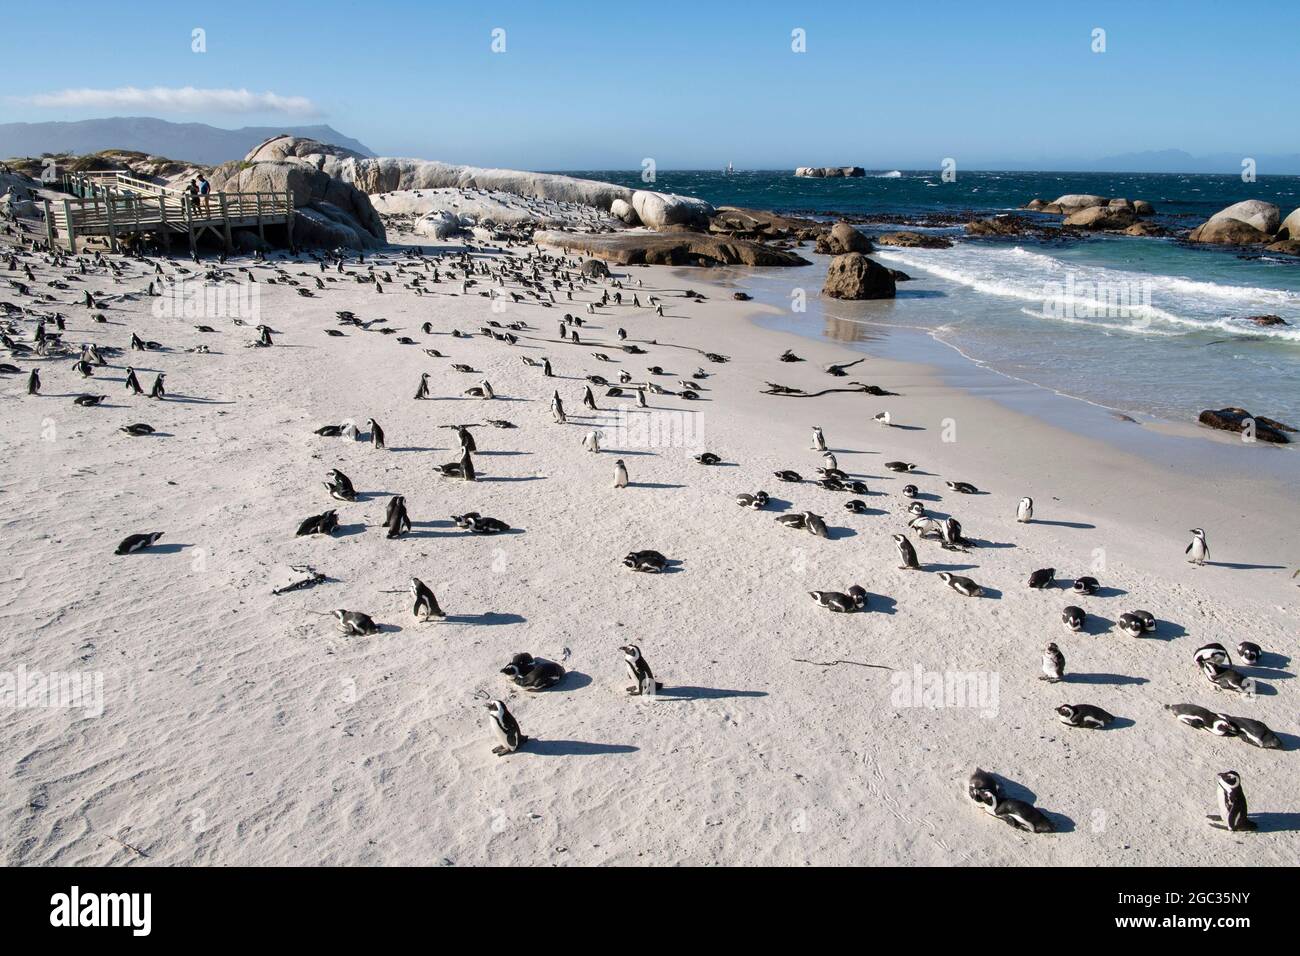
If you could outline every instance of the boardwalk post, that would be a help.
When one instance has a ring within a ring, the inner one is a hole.
[[[110,241],[110,250],[115,253],[119,251],[114,209],[115,203],[113,192],[111,190],[106,191],[105,204]]]
[[[55,234],[53,223],[51,204],[48,199],[43,199],[46,230],[47,244],[49,248],[50,252],[54,252]]]
[[[229,217],[227,205],[227,198],[225,192],[219,193],[221,215],[223,220],[223,226],[225,249],[227,256],[233,252],[233,244]]]
[[[69,200],[63,200],[63,204],[67,233],[68,251],[72,254],[76,254],[75,233],[75,229]]]
[[[285,196],[287,206],[286,213],[286,225],[288,245],[291,252],[296,253],[296,250],[293,235],[293,225],[295,212],[291,190],[287,190]]]
[[[168,224],[165,195],[160,194],[158,198],[159,204],[159,212],[162,244],[166,254],[170,256],[170,228]]]
[[[193,221],[193,211],[190,198],[187,194],[183,199],[185,216],[189,240],[191,255],[197,259],[197,249]]]
[[[262,208],[262,195],[260,192],[256,194],[256,212],[259,241],[264,244],[265,242],[264,226]]]

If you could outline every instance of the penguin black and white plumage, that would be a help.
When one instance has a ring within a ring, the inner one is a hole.
[[[560,424],[567,424],[567,419],[563,406],[563,402],[557,390],[555,390],[552,397],[551,408],[554,422]]]
[[[624,488],[628,487],[628,475],[625,463],[621,458],[614,462],[614,488]]]
[[[118,545],[114,553],[116,555],[125,555],[141,551],[153,545],[163,536],[163,532],[150,532],[152,533],[133,534],[123,539]]]
[[[654,694],[663,688],[663,684],[656,681],[652,671],[637,645],[631,644],[618,648],[624,655],[625,666],[630,676],[634,682],[634,686],[626,688],[628,694],[636,696],[645,696]]]
[[[583,443],[583,447],[587,452],[597,453],[601,450],[599,445],[601,434],[600,430],[591,430],[584,436]]]
[[[716,465],[720,463],[722,459],[716,454],[709,452],[704,452],[693,457],[695,461],[703,465]]]
[[[530,739],[522,733],[519,725],[502,700],[492,700],[485,705],[490,714],[490,721],[495,734],[500,743],[491,752],[500,756],[516,752]]]
[[[982,795],[989,794],[996,798],[1002,797],[1001,783],[993,776],[977,767],[966,782],[966,791],[968,798],[987,813],[993,815],[993,805],[982,800]]]
[[[491,385],[485,378],[478,385],[465,389],[462,394],[464,397],[488,399],[494,399],[495,395]]]
[[[527,660],[518,662],[513,661],[501,669],[500,673],[506,676],[516,685],[527,691],[535,692],[553,687],[562,681],[566,672],[561,664],[527,655]],[[526,655],[517,655],[519,659]]]
[[[811,598],[821,606],[835,612],[846,613],[865,609],[867,605],[868,594],[861,586],[854,585],[845,593],[830,591],[812,591],[808,592]]]
[[[1051,587],[1055,578],[1055,568],[1045,568],[1036,570],[1029,576],[1028,583],[1028,587],[1032,589],[1045,589]]]
[[[1196,528],[1189,532],[1194,536],[1184,552],[1189,555],[1189,562],[1198,565],[1204,565],[1210,557],[1210,553],[1204,529]]]
[[[646,573],[661,573],[667,566],[667,558],[661,553],[654,550],[642,550],[629,553],[623,560],[624,565],[635,571]]]
[[[409,589],[413,599],[412,615],[419,621],[426,622],[431,618],[444,618],[445,614],[440,607],[433,591],[418,578],[412,577],[410,582]]]
[[[1202,646],[1194,652],[1193,659],[1199,666],[1206,662],[1210,662],[1220,666],[1230,666],[1232,662],[1226,649],[1221,643],[1213,642]]]
[[[1285,749],[1282,740],[1269,728],[1262,722],[1248,718],[1239,717],[1231,715],[1216,715],[1221,719],[1227,721],[1234,729],[1239,737],[1250,745],[1263,749],[1272,749],[1281,750]]]
[[[812,426],[812,449],[819,451],[826,451],[827,447],[822,430],[820,426]]]
[[[92,407],[97,406],[107,399],[106,395],[83,394],[78,396],[73,400],[76,405],[84,407]]]
[[[405,504],[405,498],[401,495],[395,495],[389,501],[386,512],[385,525],[387,530],[386,537],[391,539],[398,538],[402,534],[411,530],[411,522]]]
[[[904,534],[895,534],[891,536],[898,550],[900,563],[899,569],[914,570],[920,570],[915,548]]]
[[[1023,523],[1027,523],[1033,520],[1033,499],[1030,497],[1023,497],[1020,501],[1017,510],[1017,521]]]
[[[1074,580],[1072,584],[1072,590],[1077,593],[1084,595],[1095,595],[1099,589],[1099,584],[1096,578],[1088,576],[1084,576]]]
[[[859,499],[852,499],[844,503],[843,508],[853,514],[865,514],[869,510],[866,504]]]
[[[910,499],[916,497],[919,493],[918,487],[912,484],[909,484],[904,486],[901,493],[905,497]]]
[[[1136,615],[1131,613],[1125,613],[1120,615],[1117,621],[1117,626],[1122,632],[1131,637],[1141,637],[1145,630],[1142,619]]]
[[[164,381],[165,377],[165,373],[157,373],[149,394],[149,397],[161,400],[166,398],[166,394]]]
[[[904,473],[912,471],[917,466],[913,463],[909,463],[898,461],[885,462],[884,467],[892,472]]]
[[[370,431],[371,442],[373,447],[380,450],[386,449],[384,432],[375,419],[369,418],[366,424]]]
[[[1128,612],[1141,622],[1143,632],[1147,633],[1154,632],[1157,628],[1157,620],[1151,612],[1141,609]]]
[[[947,481],[945,482],[949,489],[962,494],[977,494],[978,490],[974,485],[968,482],[960,481]]]
[[[792,483],[799,483],[803,481],[802,477],[799,473],[792,470],[781,470],[774,472],[774,476],[779,480]]]
[[[329,480],[324,484],[332,498],[347,502],[355,502],[357,497],[355,490],[350,479],[337,468],[328,473]]]
[[[946,550],[963,549],[970,544],[963,534],[962,527],[959,521],[954,517],[948,516],[941,524],[941,534]]]
[[[1252,642],[1244,641],[1240,641],[1237,647],[1237,651],[1242,660],[1247,664],[1252,666],[1257,664],[1263,652],[1259,645]]]
[[[144,423],[133,423],[120,427],[118,430],[134,437],[139,437],[149,435],[154,433],[154,428]]]
[[[805,530],[805,518],[804,513],[792,513],[779,515],[775,519],[776,522],[784,526],[793,530]]]
[[[985,806],[991,815],[1019,830],[1038,833],[1049,833],[1055,831],[1051,821],[1035,807],[1023,801],[1002,797],[990,791],[979,791],[977,802]]]
[[[1227,737],[1236,735],[1236,728],[1227,718],[1208,709],[1194,704],[1173,704],[1165,705],[1165,709],[1171,712],[1180,723],[1196,729],[1204,730],[1220,737]]]
[[[908,527],[921,537],[935,536],[942,538],[943,534],[943,526],[941,522],[934,518],[922,514],[915,517],[908,522]]]
[[[972,579],[947,572],[940,572],[938,576],[946,585],[958,593],[968,597],[977,597],[983,594],[983,589]]]
[[[814,535],[822,538],[829,539],[829,532],[823,517],[811,511],[802,512],[804,530]]]
[[[1059,721],[1068,726],[1092,729],[1102,729],[1114,721],[1114,716],[1099,707],[1087,704],[1064,704],[1055,708]]]
[[[29,373],[26,389],[28,395],[38,395],[40,391],[41,382],[38,370],[34,368]]]
[[[308,517],[301,522],[295,534],[299,536],[322,534],[331,534],[338,526],[337,512],[332,509],[319,514]]]
[[[369,636],[379,633],[379,627],[370,616],[362,612],[342,609],[336,609],[333,613],[336,619],[336,626],[341,632],[350,636]]]
[[[413,399],[422,400],[429,398],[430,392],[428,381],[429,379],[429,373],[426,372],[421,374],[420,381]]]
[[[748,508],[752,510],[762,510],[767,504],[769,500],[768,494],[764,491],[759,490],[753,494],[741,493],[736,496],[736,501],[739,506]]]
[[[1252,679],[1231,667],[1216,664],[1211,661],[1201,661],[1201,670],[1207,681],[1218,690],[1227,690],[1238,693],[1250,693],[1254,687]]]
[[[1252,831],[1257,828],[1255,823],[1249,819],[1247,802],[1240,775],[1237,771],[1227,771],[1217,774],[1219,816],[1209,818],[1218,820],[1230,831]]]
[[[1065,659],[1063,654],[1055,643],[1050,643],[1045,646],[1042,658],[1042,667],[1043,675],[1039,679],[1051,682],[1058,682],[1064,679]]]

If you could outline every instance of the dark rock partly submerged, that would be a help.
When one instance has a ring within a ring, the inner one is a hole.
[[[838,256],[831,260],[822,292],[830,298],[857,300],[894,298],[896,293],[894,272],[858,252]]]
[[[1286,433],[1296,433],[1297,429],[1285,424],[1268,418],[1253,416],[1245,409],[1237,407],[1226,407],[1215,410],[1205,410],[1197,417],[1200,423],[1212,428],[1238,433],[1253,431],[1255,439],[1266,442],[1282,444],[1292,441]]]
[[[581,234],[553,230],[534,232],[533,242],[595,257],[618,264],[630,265],[634,264],[715,266],[720,265],[782,266],[809,265],[808,261],[793,252],[750,240],[730,238],[687,231],[671,232],[633,232],[598,234]]]

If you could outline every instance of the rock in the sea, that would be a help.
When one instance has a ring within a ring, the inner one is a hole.
[[[1148,201],[1139,199],[1140,200],[1134,200],[1133,205],[1134,211],[1140,216],[1147,216],[1154,215],[1155,211],[1153,204]]]
[[[865,176],[865,169],[857,166],[847,166],[843,167],[800,167],[795,170],[795,176],[810,178],[828,178],[861,177]]]
[[[939,235],[920,233],[913,231],[901,231],[884,234],[876,238],[876,242],[880,245],[913,248],[950,248],[953,244],[948,238]]]
[[[599,234],[581,234],[553,230],[535,232],[532,240],[537,243],[599,258],[617,264],[655,264],[711,266],[721,265],[786,266],[809,265],[808,261],[795,253],[757,242],[685,231],[662,233],[640,231]]]
[[[819,254],[834,255],[841,255],[852,252],[869,253],[874,250],[870,240],[850,224],[845,222],[836,222],[830,231],[817,238],[816,250]]]
[[[1300,238],[1281,240],[1271,243],[1265,247],[1266,251],[1296,256],[1300,256]]]
[[[1281,326],[1285,326],[1290,324],[1278,315],[1268,314],[1261,314],[1242,317],[1241,321],[1248,322],[1262,327]]]
[[[1106,197],[1089,194],[1068,194],[1059,197],[1051,204],[1070,211],[1095,206],[1105,206],[1110,200]]]
[[[856,300],[894,298],[896,294],[895,279],[891,271],[873,260],[859,253],[847,253],[831,260],[823,288],[823,294],[832,298]]]
[[[1294,239],[1300,239],[1300,208],[1296,208],[1281,221],[1277,230],[1276,235],[1279,240]]]
[[[1212,218],[1205,223],[1191,231],[1187,237],[1189,241],[1194,242],[1239,245],[1266,243],[1272,239],[1271,233],[1266,233],[1243,221],[1232,218]]]
[[[584,261],[581,267],[581,271],[583,275],[593,278],[609,278],[610,272],[605,262],[599,259],[592,258]]]
[[[1126,235],[1135,236],[1162,236],[1167,235],[1167,231],[1153,223],[1140,221],[1134,223],[1123,230]]]
[[[1024,217],[1005,215],[970,222],[965,224],[965,228],[968,234],[974,236],[1017,236],[1038,229],[1037,224],[1031,223]]]
[[[1110,230],[1123,229],[1135,223],[1136,215],[1129,206],[1108,204],[1103,206],[1094,206],[1086,207],[1070,214],[1064,220],[1064,225],[1093,230]]]
[[[824,223],[813,220],[784,216],[767,211],[740,207],[723,206],[717,208],[710,220],[709,231],[736,237],[761,241],[778,240],[801,240],[814,239],[827,232],[830,228]]]
[[[1243,222],[1261,232],[1271,235],[1277,232],[1280,224],[1280,210],[1276,205],[1259,200],[1246,200],[1232,205],[1214,214],[1208,221],[1231,220]]]
[[[642,190],[632,193],[631,204],[640,222],[648,228],[656,230],[671,226],[683,226],[691,228],[707,228],[708,220],[714,209],[709,203],[695,198]]]
[[[1287,432],[1295,433],[1297,429],[1271,419],[1252,416],[1245,409],[1237,407],[1227,407],[1222,409],[1202,411],[1198,418],[1199,422],[1212,428],[1239,433],[1244,432],[1253,427],[1254,435],[1257,440],[1273,443],[1290,443]]]

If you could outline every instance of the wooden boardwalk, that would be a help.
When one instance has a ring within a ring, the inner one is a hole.
[[[111,249],[116,252],[123,237],[155,233],[169,252],[172,235],[187,235],[191,254],[197,254],[197,241],[208,229],[222,241],[227,252],[233,252],[232,228],[256,228],[263,241],[267,225],[284,225],[292,248],[294,210],[292,193],[215,193],[205,197],[194,197],[184,190],[159,185],[119,172],[96,172],[64,175],[63,186],[70,198],[44,201],[47,237],[52,249],[60,239],[71,253],[76,253],[78,237],[108,237]]]

